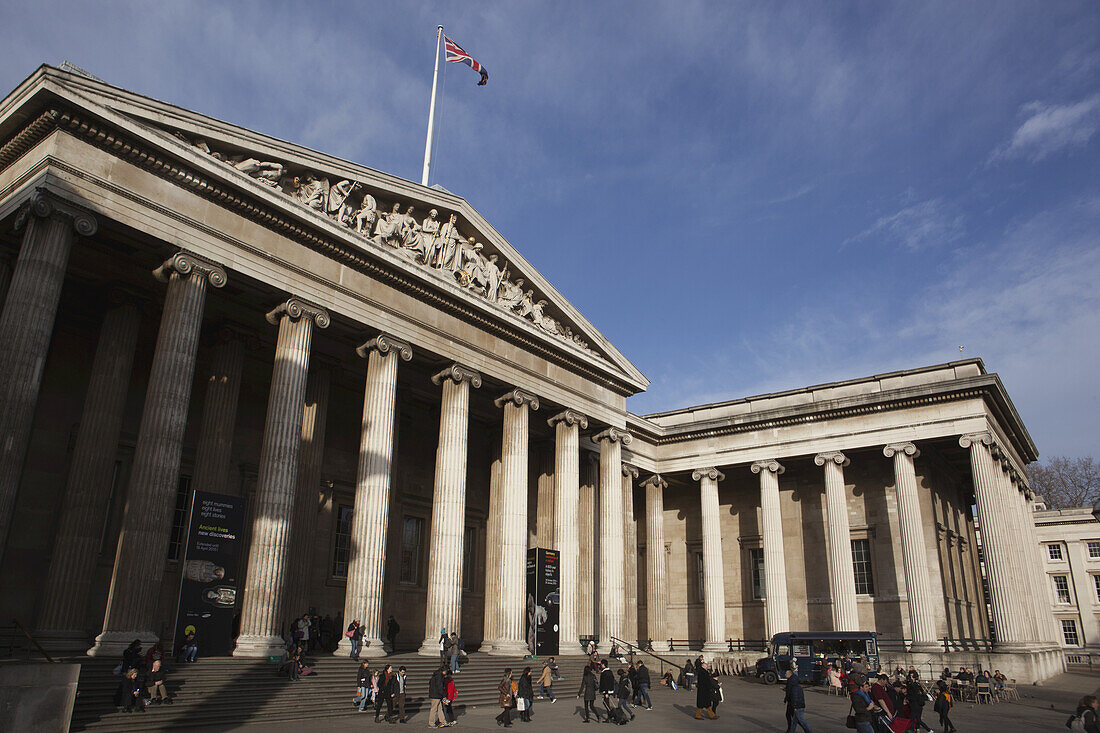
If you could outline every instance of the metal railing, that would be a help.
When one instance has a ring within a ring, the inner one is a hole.
[[[37,651],[50,663],[58,661],[51,657],[48,653],[17,619],[12,620],[13,627],[0,627],[0,649],[6,650],[6,655],[14,657],[18,651],[29,652]]]
[[[682,666],[654,652],[650,640],[646,640],[648,648],[625,641],[614,636],[610,636],[611,640],[613,644],[619,646],[621,651],[624,647],[631,662],[633,662],[635,656],[642,655],[651,657],[659,662],[659,676],[663,677],[667,666],[669,669],[682,670]]]

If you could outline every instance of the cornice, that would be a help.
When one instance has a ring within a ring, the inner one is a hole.
[[[508,322],[507,313],[489,315],[446,292],[442,285],[409,274],[377,257],[365,256],[372,251],[358,245],[350,245],[340,240],[352,235],[330,236],[313,222],[299,221],[297,216],[280,210],[251,194],[235,189],[147,142],[60,104],[54,104],[35,117],[0,146],[0,171],[9,166],[54,130],[60,130],[151,173],[298,243],[390,285],[405,293],[516,344],[545,359],[606,387],[622,397],[637,392],[625,378],[615,377],[588,366],[579,358],[571,358],[563,352],[574,347],[564,344],[565,349],[552,348],[536,338]],[[590,359],[612,366],[604,356],[586,356]]]

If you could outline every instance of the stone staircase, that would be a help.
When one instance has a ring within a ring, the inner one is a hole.
[[[214,725],[291,721],[300,719],[360,715],[353,706],[357,663],[349,658],[323,654],[313,658],[315,673],[295,683],[276,673],[274,664],[264,661],[227,658],[206,658],[192,664],[168,665],[166,678],[173,705],[150,705],[144,713],[118,713],[112,702],[119,679],[111,673],[117,661],[79,659],[82,665],[71,731],[96,730],[126,731],[191,729]],[[473,653],[456,678],[458,697],[456,707],[496,706],[498,683],[505,666],[517,672],[529,664],[536,678],[544,661],[503,658]],[[403,653],[371,662],[372,669],[389,663],[407,668],[409,682],[406,709],[420,723],[426,723],[428,681],[439,660]],[[580,679],[584,658],[557,659],[564,678],[555,691],[560,695],[574,695]]]

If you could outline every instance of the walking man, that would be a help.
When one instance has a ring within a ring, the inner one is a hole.
[[[428,722],[428,728],[446,727],[447,723],[443,713],[443,699],[445,695],[446,684],[444,676],[443,667],[441,666],[435,670],[429,681],[429,694],[430,708]]]
[[[552,689],[553,679],[552,670],[550,664],[554,658],[550,658],[548,662],[543,665],[538,682],[540,689],[539,700],[546,696],[553,704],[557,701]]]
[[[788,724],[787,733],[794,733],[796,726],[800,727],[807,733],[813,733],[804,716],[805,708],[805,700],[804,691],[792,669],[788,668],[786,672],[786,687],[784,699]]]
[[[652,710],[652,704],[649,693],[650,681],[649,669],[645,666],[643,661],[638,660],[636,667],[637,697],[640,703],[644,700],[645,710]]]

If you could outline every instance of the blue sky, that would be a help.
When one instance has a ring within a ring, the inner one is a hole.
[[[0,9],[0,86],[10,90],[40,63],[70,60],[111,83],[419,181],[431,78],[435,26],[439,23],[491,73],[486,88],[467,67],[447,64],[433,181],[465,197],[651,379],[650,391],[627,402],[638,414],[957,359],[960,345],[1000,374],[1043,454],[1096,455],[1100,422],[1100,5],[1089,2],[755,3],[643,2],[465,3],[125,3],[7,2]]]

